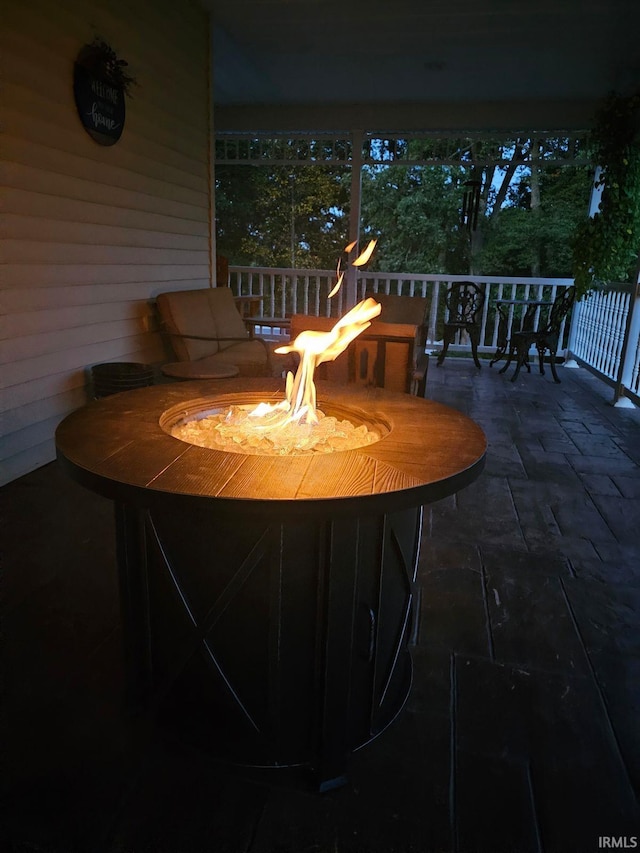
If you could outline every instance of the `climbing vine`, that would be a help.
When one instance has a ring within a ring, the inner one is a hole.
[[[630,280],[635,270],[640,246],[640,91],[630,96],[621,96],[611,92],[596,114],[594,124],[587,141],[592,164],[601,168],[594,186],[602,189],[599,211],[594,216],[581,223],[576,232],[572,245],[574,274],[577,292],[580,297],[599,284]]]

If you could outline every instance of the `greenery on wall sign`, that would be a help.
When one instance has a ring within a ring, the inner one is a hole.
[[[115,51],[103,38],[96,36],[91,44],[85,45],[79,55],[77,60],[81,65],[100,79],[123,91],[127,96],[131,97],[131,88],[138,83],[128,71],[128,64],[124,59],[119,59]]]
[[[597,285],[618,281],[630,281],[635,273],[640,243],[640,92],[627,96],[611,93],[596,114],[594,125],[588,137],[589,151],[593,165],[602,168],[594,186],[602,189],[599,211],[594,216],[581,223],[575,234],[573,242],[573,268],[578,296],[582,296]]]

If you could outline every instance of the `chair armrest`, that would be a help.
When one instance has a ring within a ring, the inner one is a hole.
[[[410,386],[409,390],[412,395],[424,398],[426,391],[426,385],[429,362],[429,355],[426,353],[421,353],[418,357],[415,365],[410,372],[409,382]]]
[[[169,331],[165,332],[172,337],[175,337],[183,339],[207,341],[217,342],[222,341],[224,342],[229,341],[246,341],[252,338],[252,336],[246,337],[220,337],[185,334]]]
[[[262,345],[265,352],[265,359],[269,376],[273,368],[273,363],[272,350],[268,341],[253,334],[253,329],[251,329],[248,337],[221,337],[190,335],[176,333],[166,331],[168,335],[184,339],[208,341],[223,342],[243,342],[254,341]]]

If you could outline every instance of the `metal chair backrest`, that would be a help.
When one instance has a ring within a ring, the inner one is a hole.
[[[559,334],[561,324],[569,312],[575,299],[576,286],[572,286],[557,295],[551,308],[549,319],[545,332],[548,335],[554,335]]]
[[[483,306],[485,297],[484,293],[474,282],[455,282],[450,287],[445,298],[445,303],[449,313],[447,323],[476,324]]]

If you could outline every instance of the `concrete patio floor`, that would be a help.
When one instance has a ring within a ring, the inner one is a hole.
[[[412,693],[401,715],[382,736],[350,758],[348,786],[319,796],[291,770],[248,772],[220,764],[125,708],[112,508],[110,502],[78,487],[52,463],[0,489],[3,562],[4,744],[3,850],[19,853],[424,853],[586,853],[612,846],[640,847],[640,411],[611,407],[611,390],[584,370],[560,369],[561,386],[533,371],[512,382],[485,363],[479,372],[470,360],[450,358],[439,369],[432,358],[426,396],[464,411],[484,428],[489,442],[486,470],[472,486],[427,508],[419,573],[422,591]]]

